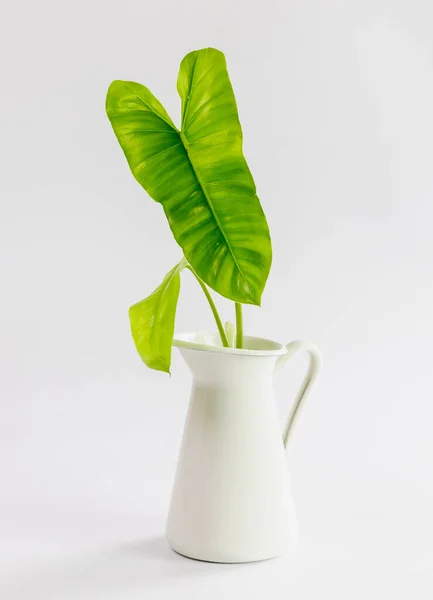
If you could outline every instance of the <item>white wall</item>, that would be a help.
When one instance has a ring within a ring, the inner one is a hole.
[[[392,570],[407,565],[412,592],[416,581],[427,594],[423,578],[433,565],[431,551],[433,482],[432,283],[433,105],[433,6],[428,0],[304,1],[191,0],[57,1],[6,0],[2,3],[0,25],[1,80],[0,113],[0,236],[1,502],[4,507],[8,568],[17,568],[54,547],[65,552],[85,539],[104,541],[147,532],[144,520],[152,513],[156,536],[162,532],[190,383],[186,367],[175,356],[172,379],[146,370],[137,357],[129,333],[127,308],[149,293],[180,256],[159,206],[151,201],[131,176],[104,112],[105,91],[112,78],[131,79],[147,84],[177,121],[181,106],[175,88],[179,61],[189,50],[214,45],[225,52],[243,123],[246,153],[273,234],[274,262],[261,309],[246,309],[246,332],[283,341],[308,337],[322,348],[326,364],[322,379],[300,423],[290,463],[302,532],[314,539],[342,547],[344,553],[361,552],[367,582],[384,555],[392,558]],[[195,283],[185,274],[177,329],[212,328],[210,313]],[[277,382],[282,414],[304,365],[300,363]]]

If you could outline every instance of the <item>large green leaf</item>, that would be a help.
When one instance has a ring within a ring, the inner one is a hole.
[[[187,265],[184,259],[168,273],[159,287],[148,297],[130,308],[129,315],[132,335],[138,352],[144,363],[150,368],[170,373],[171,355],[176,311],[180,288],[180,272]]]
[[[159,101],[141,84],[115,80],[108,89],[106,107],[108,116],[134,176],[153,199],[162,204],[171,229],[185,256],[202,280],[219,293],[237,302],[259,304],[271,264],[271,244],[267,223],[256,193],[255,185],[242,152],[242,134],[234,95],[227,71],[224,54],[214,49],[210,48],[189,53],[182,61],[178,79],[178,90],[182,100],[182,128],[178,130]]]

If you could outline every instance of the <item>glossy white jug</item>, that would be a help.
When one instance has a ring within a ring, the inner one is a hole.
[[[197,332],[175,336],[175,343],[193,374],[193,385],[168,518],[166,537],[171,547],[180,554],[200,560],[225,563],[258,561],[280,555],[296,541],[297,527],[291,495],[288,469],[285,453],[295,420],[320,367],[321,355],[315,346],[307,342],[295,341],[286,346],[264,339],[244,336],[244,349],[223,348],[217,335]],[[289,358],[304,350],[308,352],[310,359],[309,367],[282,434],[273,390],[273,376]]]

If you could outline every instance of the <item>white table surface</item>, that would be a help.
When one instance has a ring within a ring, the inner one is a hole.
[[[229,598],[363,599],[403,598],[420,600],[433,598],[433,531],[431,497],[389,475],[334,468],[325,469],[321,456],[327,448],[307,448],[299,431],[289,462],[301,531],[300,543],[291,555],[260,563],[240,565],[220,565],[189,560],[172,552],[164,538],[165,519],[186,405],[186,397],[174,404],[167,394],[174,387],[184,396],[190,381],[184,372],[178,384],[155,377],[150,382],[103,379],[85,387],[33,392],[35,404],[17,397],[14,413],[3,422],[0,454],[2,478],[0,556],[1,560],[0,597],[5,600],[110,600],[188,598]],[[302,419],[305,435],[318,410],[306,410]],[[142,400],[143,390],[153,391]]]

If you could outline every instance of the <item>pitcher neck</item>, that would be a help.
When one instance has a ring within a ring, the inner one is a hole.
[[[206,384],[214,386],[244,386],[265,385],[272,381],[276,363],[278,357],[270,355],[266,356],[227,354],[215,352],[199,351],[190,349],[180,348],[181,353],[192,373],[194,380],[197,384]]]

